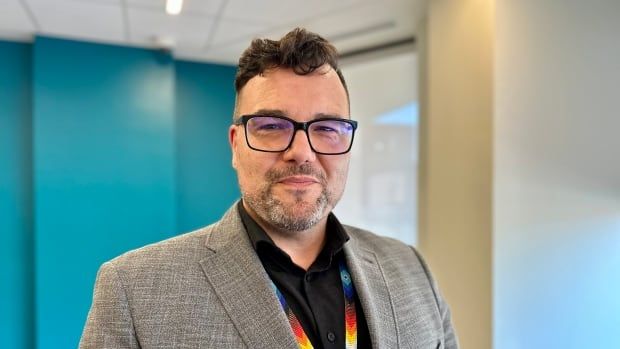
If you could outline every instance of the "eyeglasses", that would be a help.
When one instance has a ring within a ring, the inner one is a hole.
[[[316,119],[306,122],[298,122],[289,118],[281,116],[243,115],[234,122],[235,125],[244,125],[246,140],[249,147],[254,150],[266,152],[282,152],[287,150],[291,145],[298,130],[303,130],[306,134],[311,149],[317,154],[332,155],[344,154],[350,151],[357,126],[357,122],[349,119],[333,118],[324,118]]]

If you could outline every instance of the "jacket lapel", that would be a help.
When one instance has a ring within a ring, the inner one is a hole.
[[[344,248],[348,267],[352,277],[356,291],[360,300],[368,326],[373,349],[374,348],[395,348],[398,346],[397,329],[395,321],[394,311],[390,297],[390,293],[386,283],[382,270],[374,253],[360,246],[358,241],[354,240],[354,235],[350,234],[351,238]]]
[[[207,239],[206,244],[209,249],[209,255],[200,262],[205,274],[244,341],[249,348],[285,348],[296,349],[298,345],[294,338],[288,321],[280,305],[272,288],[268,277],[250,242],[244,227],[238,214],[236,204],[225,215],[222,220],[215,225]]]

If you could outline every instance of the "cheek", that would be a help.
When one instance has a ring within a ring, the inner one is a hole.
[[[268,167],[269,160],[256,154],[249,154],[246,152],[239,152],[235,158],[237,174],[239,181],[239,183],[243,190],[249,191],[256,187],[260,186],[264,178],[266,170]]]
[[[330,178],[330,183],[332,187],[338,191],[342,191],[346,182],[347,176],[348,175],[349,161],[347,158],[342,160],[334,160],[336,161],[326,163],[326,169],[328,169],[328,174]]]
[[[245,160],[238,160],[237,165],[237,171],[239,179],[240,184],[244,189],[248,189],[248,188],[252,183],[252,179],[256,180],[258,177],[258,172],[255,165],[249,161]]]

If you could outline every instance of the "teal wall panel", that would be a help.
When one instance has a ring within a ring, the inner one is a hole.
[[[208,224],[220,218],[223,213],[239,196],[235,174],[231,165],[231,152],[228,142],[228,129],[231,124],[235,98],[235,93],[233,83],[237,67],[177,61],[176,67],[177,160],[178,214],[179,231],[189,231]]]
[[[0,348],[63,348],[77,346],[91,300],[94,281],[99,264],[124,252],[213,222],[239,197],[227,137],[234,106],[234,67],[173,60],[169,55],[156,51],[38,37],[34,44],[0,42],[0,310]]]
[[[169,55],[149,50],[86,43],[38,37],[34,45],[34,151],[36,310],[37,345],[41,348],[71,348],[77,345],[90,303],[96,270],[101,263],[127,250],[174,235],[176,231],[175,207],[174,110],[174,62]]]
[[[34,343],[32,329],[34,325],[33,292],[33,268],[32,195],[32,155],[31,142],[32,122],[31,45],[27,44],[0,41],[0,348],[11,349],[32,348]]]

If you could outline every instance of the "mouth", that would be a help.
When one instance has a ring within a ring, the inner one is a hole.
[[[320,183],[316,178],[308,176],[290,176],[279,180],[278,183],[281,184],[288,186],[297,187],[305,187]]]

